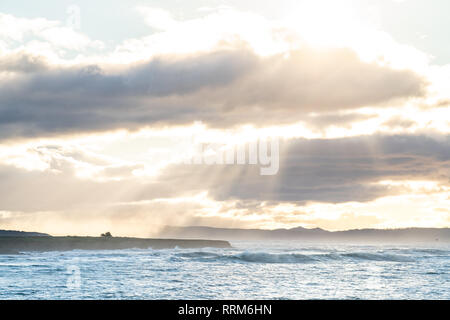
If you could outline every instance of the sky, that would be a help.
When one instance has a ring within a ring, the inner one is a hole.
[[[365,228],[450,227],[450,49],[448,39],[450,2],[442,0],[238,1],[42,1],[2,0],[0,7],[0,228],[46,232],[56,235],[97,235],[109,230],[113,235],[152,236],[165,225],[196,225],[266,229],[302,227],[341,230]],[[244,164],[213,162],[221,152],[247,150]],[[250,162],[250,146],[257,146],[259,164]],[[276,163],[276,170],[264,175],[262,168]]]

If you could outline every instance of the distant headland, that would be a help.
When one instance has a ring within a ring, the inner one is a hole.
[[[209,247],[224,248],[231,247],[230,242],[218,240],[176,239],[152,239],[124,237],[113,237],[109,232],[99,237],[89,237],[71,236],[55,237],[45,234],[33,232],[25,232],[0,230],[0,254],[16,254],[21,252],[36,251],[51,251],[86,250],[112,250],[138,248],[143,249],[151,248],[154,249],[162,249],[179,247],[180,248],[198,248]]]
[[[26,237],[33,236],[50,236],[49,234],[37,232],[30,232],[11,230],[0,230],[0,237],[4,237],[9,236],[15,237],[28,236]]]
[[[166,226],[157,236],[162,237],[181,238],[188,239],[197,238],[214,239],[237,240],[255,240],[259,241],[268,240],[268,241],[277,240],[323,241],[328,243],[339,242],[362,243],[370,243],[387,242],[391,243],[430,242],[450,242],[450,228],[413,228],[391,229],[358,229],[342,231],[329,231],[318,228],[310,229],[299,227],[288,229],[276,229],[272,230],[254,229],[224,228],[218,228],[202,226],[189,226],[185,227],[173,226]]]

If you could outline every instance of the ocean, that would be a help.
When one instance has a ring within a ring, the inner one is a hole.
[[[149,249],[134,249],[101,251],[79,250],[60,252],[24,252],[18,255],[0,255],[0,299],[450,299],[450,244],[414,245],[362,245],[306,243],[293,241],[231,241],[232,248],[176,249],[155,250]]]

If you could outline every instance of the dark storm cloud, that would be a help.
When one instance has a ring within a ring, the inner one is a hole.
[[[290,201],[294,202],[317,201],[336,203],[350,201],[368,201],[387,195],[406,191],[399,188],[374,184],[379,181],[404,179],[419,180],[434,180],[446,185],[450,184],[450,136],[437,140],[423,136],[372,136],[327,140],[309,140],[301,139],[291,140],[280,145],[280,170],[276,176],[260,176],[259,166],[207,166],[203,165],[170,167],[160,180],[192,190],[208,189],[211,195],[217,199],[238,199],[268,201]]]
[[[246,49],[240,49],[178,57],[158,57],[148,62],[129,66],[118,71],[106,71],[97,66],[58,68],[42,64],[37,58],[11,57],[0,63],[4,70],[22,72],[20,76],[4,81],[0,89],[0,138],[7,138],[76,132],[97,131],[120,128],[134,129],[147,125],[191,123],[195,121],[202,121],[215,127],[226,127],[244,123],[265,124],[291,123],[303,119],[308,112],[332,112],[375,104],[382,104],[395,99],[402,99],[423,95],[426,84],[420,76],[409,71],[401,71],[362,62],[351,50],[339,49],[317,51],[305,48],[287,55],[278,55],[262,59]]]

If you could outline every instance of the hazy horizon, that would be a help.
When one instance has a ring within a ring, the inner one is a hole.
[[[422,227],[387,228],[365,228],[353,229],[329,230],[316,227],[314,228],[305,228],[300,226],[287,228],[276,228],[272,229],[252,228],[224,227],[218,227],[202,225],[164,225],[158,227],[156,232],[147,234],[145,237],[157,237],[166,235],[165,231],[169,229],[178,229],[183,230],[201,229],[215,231],[259,231],[263,232],[280,231],[303,231],[301,230],[310,231],[324,231],[330,234],[337,233],[342,233],[356,231],[414,231],[437,230],[445,230],[450,229],[449,227],[440,227],[436,228]],[[57,237],[60,236],[91,236],[98,237],[102,234],[95,235],[79,234],[53,234],[40,232],[39,230],[22,230],[0,229],[0,237],[2,232],[36,233],[39,233]],[[120,235],[112,234],[115,237],[132,237],[131,235],[121,234]],[[219,239],[221,237],[214,237],[215,239]]]

